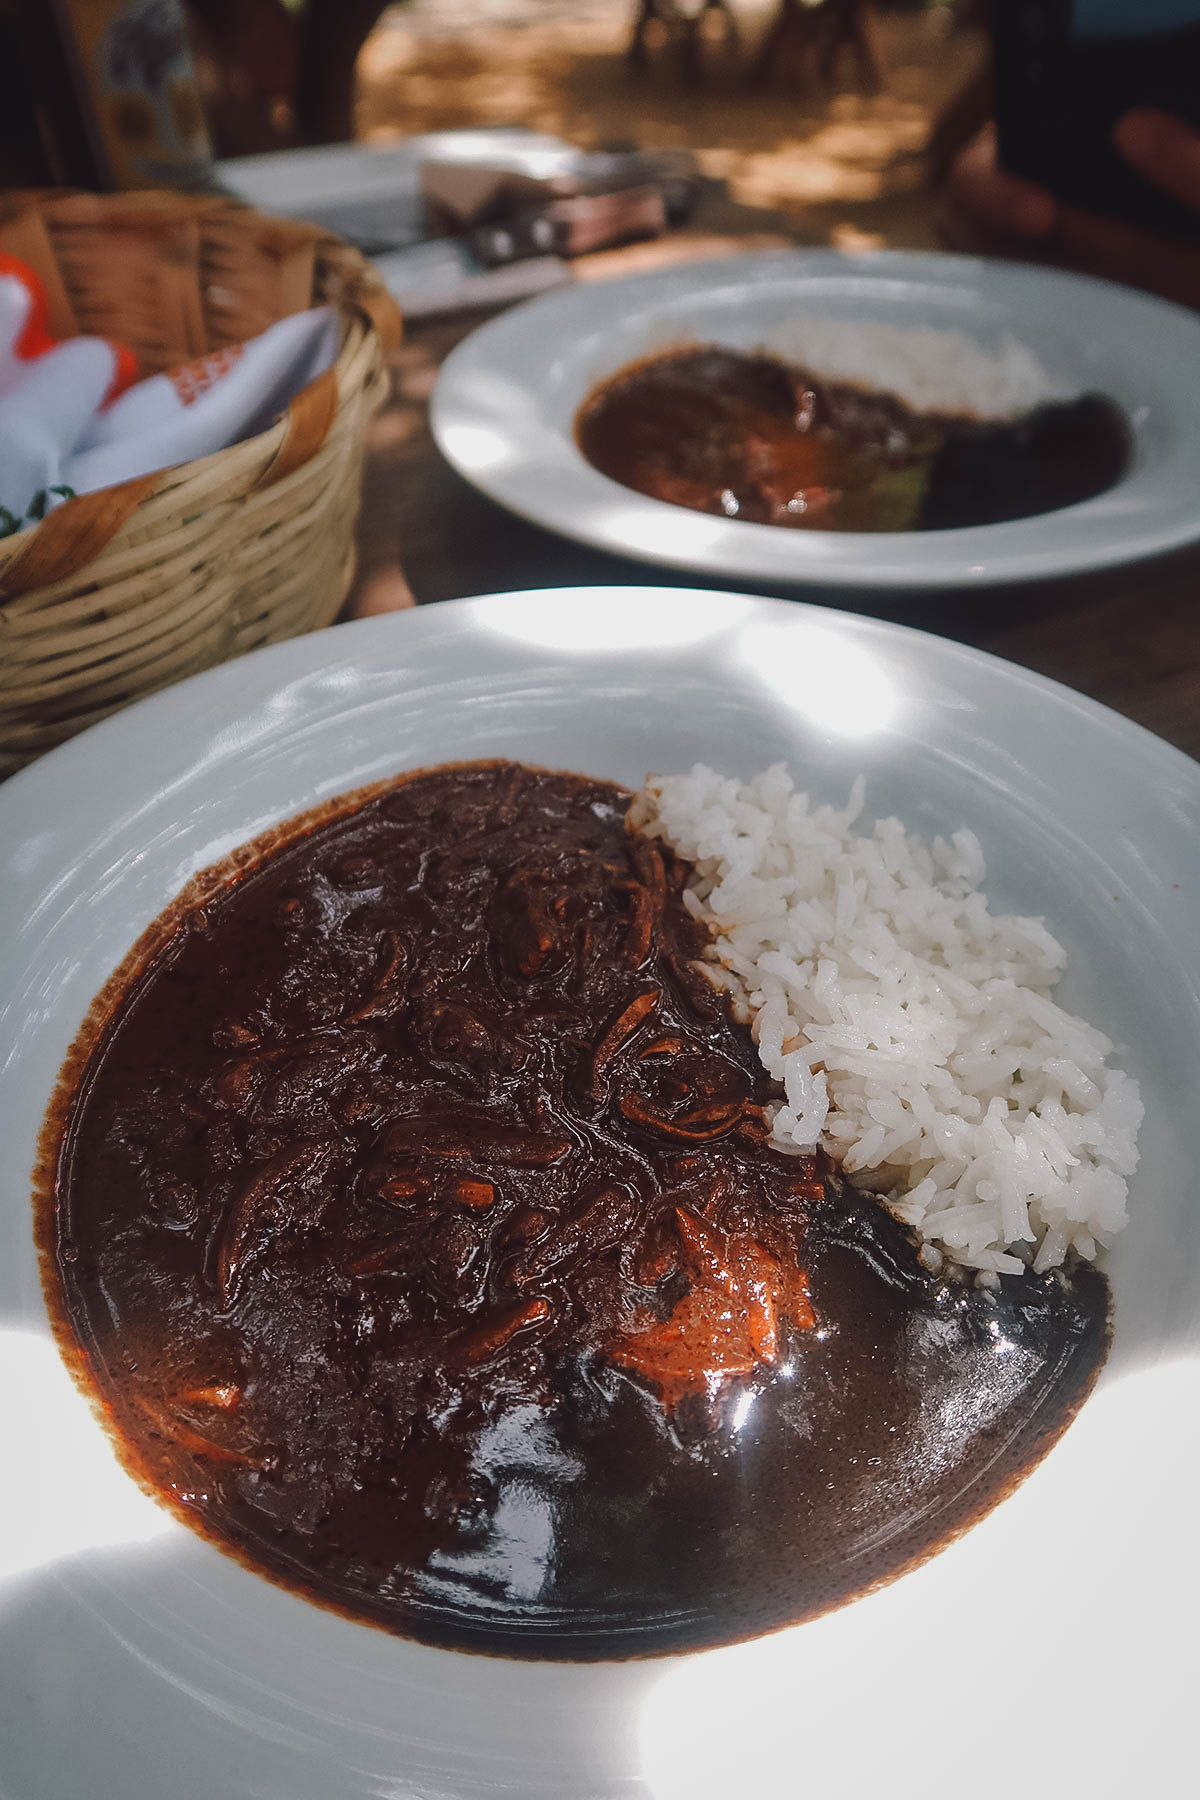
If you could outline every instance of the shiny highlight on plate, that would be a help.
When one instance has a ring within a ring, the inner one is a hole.
[[[901,706],[900,694],[882,659],[834,628],[799,619],[750,624],[738,634],[733,648],[734,664],[747,671],[809,723],[842,737],[860,739],[879,734],[897,725]]]
[[[26,1471],[21,1480],[8,1482],[4,1533],[0,1543],[0,1596],[4,1584],[72,1555],[109,1546],[143,1544],[180,1530],[175,1521],[120,1467],[111,1444],[49,1338],[29,1329],[0,1330],[0,1436],[8,1469]]]
[[[478,624],[496,634],[541,649],[580,653],[666,650],[701,643],[734,630],[756,606],[750,597],[706,591],[614,587],[588,590],[550,589],[514,594],[469,603]]]

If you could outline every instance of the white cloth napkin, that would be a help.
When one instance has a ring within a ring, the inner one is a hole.
[[[63,480],[79,494],[212,453],[268,427],[297,393],[333,363],[337,349],[337,316],[331,308],[319,308],[287,317],[243,344],[229,346],[174,370],[142,380],[92,416],[63,465]]]
[[[0,256],[0,529],[7,533],[42,515],[63,480],[64,450],[73,447],[99,408],[114,394],[131,373],[128,353],[100,338],[79,338],[58,344],[47,331],[45,295],[36,277],[15,258]]]
[[[35,274],[14,258],[0,257],[0,536],[24,527],[69,496],[92,491],[214,452],[268,427],[296,394],[334,362],[338,345],[338,320],[332,308],[318,308],[287,317],[243,344],[228,346],[171,371],[130,383],[137,364],[128,351],[101,338],[85,337],[56,342],[47,331],[45,298]]]

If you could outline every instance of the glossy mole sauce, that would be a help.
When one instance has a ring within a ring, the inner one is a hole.
[[[984,525],[1053,511],[1099,494],[1116,483],[1128,466],[1132,444],[1124,416],[1110,400],[1093,393],[1072,401],[1049,402],[1010,422],[918,413],[893,395],[823,378],[764,353],[745,354],[713,346],[694,346],[667,352],[618,371],[587,396],[576,418],[576,438],[584,457],[607,476],[645,495],[702,512],[789,528],[861,531],[925,530]]]
[[[818,1161],[769,1149],[761,1109],[769,1093],[750,1038],[695,964],[704,938],[680,901],[683,867],[624,826],[628,794],[605,782],[501,763],[435,770],[407,779],[292,841],[189,910],[126,991],[88,1059],[61,1138],[50,1281],[131,1466],[216,1542],[314,1598],[429,1643],[546,1657],[624,1656],[727,1641],[813,1615],[918,1561],[991,1506],[1056,1439],[1090,1388],[1107,1348],[1108,1286],[1097,1273],[1008,1280],[996,1295],[936,1281],[919,1266],[910,1236],[876,1203],[850,1193]]]

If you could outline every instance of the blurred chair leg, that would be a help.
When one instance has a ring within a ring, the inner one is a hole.
[[[943,181],[959,152],[977,134],[994,114],[994,85],[991,64],[989,59],[969,80],[944,110],[934,126],[924,155],[930,183],[936,186]]]
[[[698,12],[687,12],[673,0],[640,0],[626,53],[629,64],[634,67],[643,67],[648,59],[649,39],[655,26],[661,27],[665,50],[673,57],[681,80],[688,87],[699,86],[703,78],[707,20],[712,17],[718,21],[717,37],[723,50],[736,54],[740,47],[740,34],[728,0],[703,0]]]
[[[296,119],[300,139],[312,143],[345,141],[353,136],[353,109],[355,68],[359,52],[385,8],[386,0],[306,0],[301,25],[299,67],[296,96]]]
[[[798,51],[797,61],[808,56],[812,40],[812,15],[810,9],[804,8],[795,0],[779,0],[777,10],[749,70],[749,81],[755,85],[768,85],[777,65]]]
[[[712,15],[717,23],[716,39],[722,50],[731,55],[737,55],[741,49],[741,33],[733,11],[727,0],[704,0],[700,15],[702,23],[706,15]]]
[[[673,0],[639,0],[639,5],[627,51],[627,59],[631,65],[641,67],[647,62],[650,45],[649,40],[656,26],[660,27],[663,44],[678,50],[687,21]]]
[[[819,77],[823,86],[830,90],[835,85],[838,58],[843,49],[851,48],[857,68],[858,86],[864,94],[876,94],[883,90],[883,82],[867,29],[864,0],[825,0],[825,4],[819,9],[818,16],[828,15],[826,40],[819,59]]]

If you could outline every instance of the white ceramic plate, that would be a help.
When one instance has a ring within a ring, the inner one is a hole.
[[[1200,537],[1196,471],[1200,463],[1200,318],[1120,286],[1030,267],[946,255],[882,253],[849,257],[826,250],[761,253],[608,283],[585,284],[525,304],[473,332],[445,361],[433,396],[432,425],[440,449],[459,471],[493,500],[541,526],[608,551],[738,581],[898,589],[981,585],[1094,569],[1162,552]],[[1032,350],[1054,383],[1066,392],[1103,391],[1123,408],[1133,427],[1135,452],[1128,475],[1106,494],[1056,513],[995,526],[935,532],[873,534],[787,530],[696,513],[639,495],[593,470],[575,446],[572,421],[593,384],[631,361],[682,340],[701,339],[743,349],[802,345],[797,319],[823,318],[955,330],[993,351],[1007,334]]]
[[[349,625],[255,654],[132,707],[0,788],[0,1793],[8,1800],[589,1800],[714,1800],[751,1793],[893,1800],[1009,1800],[1010,1795],[1179,1796],[1192,1784],[1196,1492],[1200,1490],[1200,1108],[1200,768],[1161,742],[1065,690],[974,652],[900,628],[800,606],[704,592],[617,588],[501,596]],[[194,872],[273,823],[344,789],[420,764],[499,753],[638,783],[646,768],[683,768],[699,756],[742,774],[784,756],[816,791],[840,797],[863,768],[873,810],[895,810],[927,833],[969,822],[984,842],[996,902],[1047,915],[1074,955],[1064,996],[1124,1042],[1147,1099],[1143,1162],[1132,1189],[1133,1222],[1112,1258],[1117,1342],[1101,1385],[1063,1441],[1016,1495],[923,1569],[823,1620],[741,1647],[644,1663],[547,1667],[426,1649],[333,1616],[251,1574],[188,1531],[131,1484],[63,1370],[50,1337],[30,1235],[30,1178],[39,1123],[63,1056],[91,1000],[140,932]]]

